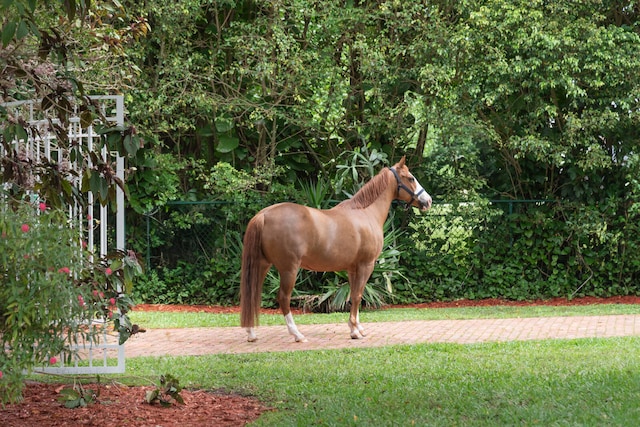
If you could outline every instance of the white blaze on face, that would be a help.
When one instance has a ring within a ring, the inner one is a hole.
[[[431,196],[427,193],[418,181],[416,179],[415,184],[416,182],[416,187],[415,194],[422,205],[421,210],[425,211],[426,210],[430,208],[432,204],[432,200]]]

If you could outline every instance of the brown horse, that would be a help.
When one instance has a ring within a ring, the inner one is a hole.
[[[252,218],[247,227],[243,242],[241,281],[241,326],[248,331],[248,341],[252,342],[257,339],[254,330],[258,320],[263,282],[271,266],[275,266],[280,276],[280,286],[277,299],[289,331],[298,343],[306,341],[305,337],[298,331],[290,311],[290,300],[299,268],[315,271],[347,271],[350,287],[351,309],[348,323],[351,337],[357,339],[366,335],[359,321],[359,309],[364,288],[374,268],[374,264],[381,252],[383,244],[383,225],[387,217],[393,200],[401,200],[424,211],[430,208],[432,199],[408,170],[404,157],[391,168],[385,168],[360,189],[353,197],[328,210],[321,210],[291,203],[281,203],[265,208]]]

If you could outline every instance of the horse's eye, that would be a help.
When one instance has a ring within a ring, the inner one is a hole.
[[[408,181],[409,179],[409,183],[410,181],[411,183],[415,182],[415,178],[413,177],[409,177]]]

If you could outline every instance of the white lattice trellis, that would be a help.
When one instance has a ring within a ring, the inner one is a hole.
[[[124,345],[119,345],[117,336],[112,336],[103,328],[99,341],[81,342],[72,346],[74,352],[69,363],[67,355],[60,355],[61,366],[53,367],[48,366],[37,370],[48,373],[65,374],[92,374],[123,373],[125,369]],[[79,165],[69,159],[64,151],[58,146],[56,134],[50,131],[51,123],[60,124],[56,119],[49,118],[37,107],[39,101],[18,101],[2,104],[13,116],[22,118],[38,130],[25,139],[13,140],[14,147],[27,157],[37,162],[45,159],[77,170]],[[89,191],[85,206],[69,206],[69,218],[77,224],[82,238],[86,238],[87,246],[90,252],[104,256],[108,253],[109,230],[113,228],[109,218],[109,207],[94,203],[94,196]],[[93,151],[94,147],[99,145],[100,135],[94,131],[93,125],[83,128],[79,114],[73,114],[69,121],[68,130],[68,139],[86,152]],[[124,126],[124,105],[122,95],[116,96],[92,96],[92,100],[98,104],[107,122],[115,126]],[[116,249],[125,250],[124,192],[118,187],[116,195],[115,234]],[[101,154],[106,161],[109,155],[115,162],[117,176],[124,181],[124,158],[117,152],[107,152],[105,147]],[[97,319],[90,327],[102,327],[101,322]],[[107,362],[116,358],[117,364]],[[0,145],[0,156],[4,154]],[[81,228],[87,223],[86,229]],[[80,182],[73,183],[79,186]]]

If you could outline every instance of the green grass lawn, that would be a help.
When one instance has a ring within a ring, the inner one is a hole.
[[[255,426],[341,426],[348,425],[379,426],[510,426],[519,425],[564,426],[636,426],[640,417],[640,337],[535,341],[465,345],[449,344],[426,344],[360,349],[186,357],[128,358],[126,382],[132,376],[139,378],[153,378],[165,373],[172,373],[187,387],[229,391],[255,396],[277,410],[263,414]],[[363,322],[417,320],[637,314],[640,307],[631,305],[594,305],[561,307],[482,307],[435,309],[403,309],[364,311],[361,316]],[[147,327],[239,326],[238,314],[132,312],[131,317],[134,322]],[[301,315],[295,317],[299,324],[346,322],[346,313]],[[283,324],[281,315],[263,315],[261,321],[262,325]]]
[[[412,320],[436,320],[490,318],[512,318],[562,316],[577,316],[627,314],[633,314],[640,313],[640,306],[621,304],[603,304],[601,305],[573,306],[532,306],[524,307],[502,306],[428,309],[402,309],[366,310],[361,312],[361,319],[362,323],[373,322]],[[148,328],[216,327],[239,326],[239,314],[182,313],[172,312],[154,312],[134,311],[129,314],[132,322]],[[330,314],[306,314],[294,316],[297,324],[347,323],[348,313],[332,313]],[[260,325],[283,325],[284,321],[281,315],[262,314],[260,318]]]
[[[256,397],[274,409],[262,415],[253,425],[260,426],[544,426],[636,426],[640,417],[640,337],[531,341],[464,345],[458,344],[428,344],[392,346],[376,348],[179,357],[144,357],[127,359],[127,374],[107,377],[127,384],[144,385],[167,373],[177,377],[183,387],[237,393]],[[595,305],[562,307],[487,307],[432,309],[396,309],[364,312],[361,317],[364,322],[428,319],[454,319],[637,314],[640,307],[631,305]],[[238,326],[238,315],[194,313],[132,312],[131,317],[134,322],[148,328],[212,326]],[[346,313],[330,314],[298,315],[295,320],[300,324],[346,322]],[[284,324],[281,315],[268,315],[262,317],[262,324]]]
[[[370,349],[184,357],[134,358],[127,361],[128,373],[148,378],[169,372],[180,378],[182,384],[189,387],[227,390],[255,396],[277,410],[263,414],[255,425],[264,426],[356,425],[371,426],[505,426],[526,425],[561,426],[636,426],[640,417],[640,338],[627,338],[567,340],[478,344],[471,345],[433,344],[398,346]]]

